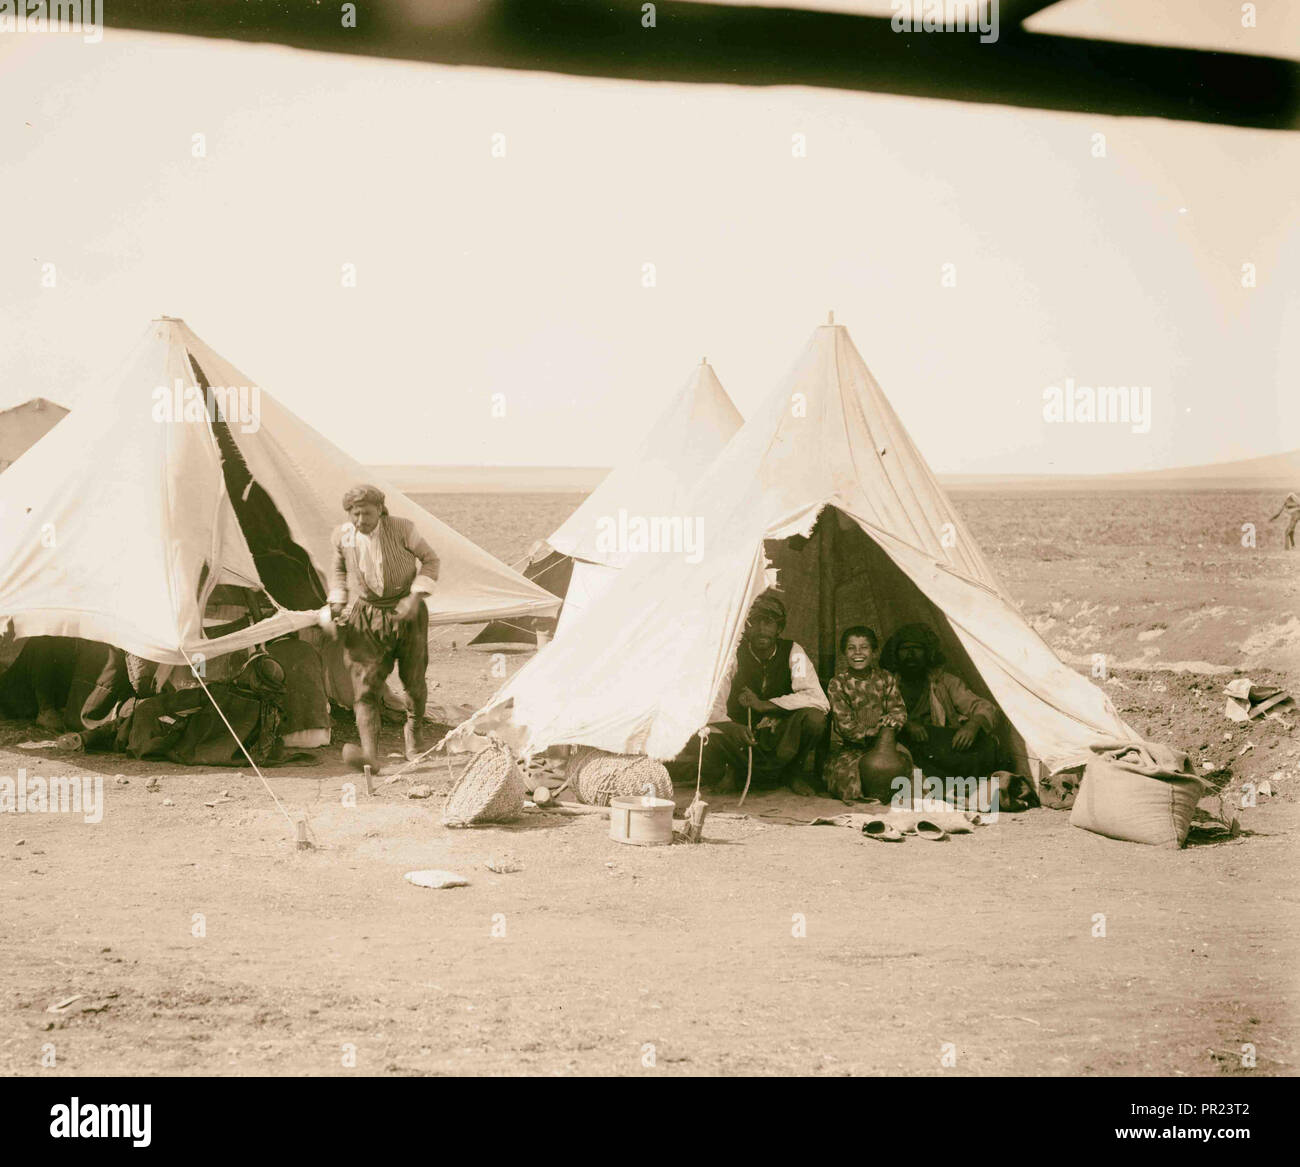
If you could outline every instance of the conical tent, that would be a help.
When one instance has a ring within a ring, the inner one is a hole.
[[[524,573],[565,599],[556,634],[565,630],[608,588],[616,574],[638,553],[626,538],[629,526],[680,517],[696,483],[744,422],[708,361],[702,359],[645,436],[555,532],[546,539]],[[472,644],[536,641],[533,633],[490,626]]]
[[[838,634],[851,624],[868,623],[884,638],[902,623],[926,619],[939,634],[951,665],[1000,706],[1010,724],[1007,745],[1023,765],[1051,770],[1075,762],[1097,738],[1134,738],[1104,693],[1059,660],[1020,615],[902,425],[842,325],[819,327],[785,384],[739,432],[698,484],[684,511],[700,514],[704,554],[645,555],[628,567],[590,608],[574,634],[559,638],[504,686],[470,724],[476,728],[509,724],[526,753],[566,742],[669,760],[708,719],[753,599],[775,581],[785,591],[790,634],[810,651],[824,683],[834,666]]]
[[[551,548],[576,560],[622,569],[636,553],[609,541],[610,519],[616,524],[619,513],[644,517],[678,515],[690,499],[696,483],[743,424],[743,418],[723,388],[712,367],[703,359],[632,454],[614,469],[563,524],[545,541]]]
[[[340,497],[349,486],[375,477],[286,409],[201,341],[182,320],[164,317],[152,322],[115,383],[81,397],[70,415],[0,478],[0,627],[11,621],[14,636],[57,635],[103,641],[159,663],[179,664],[200,653],[209,659],[314,623],[315,608],[324,603],[333,529],[344,521]],[[428,603],[431,623],[475,622],[502,616],[553,613],[558,601],[388,486],[380,481],[391,513],[411,519],[441,557],[440,581]],[[204,609],[219,584],[265,591],[275,614],[214,639],[204,635]]]

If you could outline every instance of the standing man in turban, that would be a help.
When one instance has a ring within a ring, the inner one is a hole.
[[[344,493],[343,508],[351,519],[333,532],[334,558],[328,601],[334,622],[342,623],[344,652],[354,686],[354,708],[364,761],[378,774],[378,743],[383,688],[395,662],[406,699],[405,752],[409,761],[420,753],[422,724],[427,700],[428,612],[422,599],[433,592],[439,572],[439,558],[409,519],[392,517],[385,506],[385,496],[376,486],[361,484]]]

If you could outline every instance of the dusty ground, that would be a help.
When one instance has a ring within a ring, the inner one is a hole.
[[[1293,710],[1243,729],[1223,719],[1221,690],[1234,667],[1297,692],[1297,553],[1234,547],[1227,535],[1252,518],[1277,543],[1264,498],[1200,495],[1189,505],[1135,496],[1038,502],[974,495],[957,501],[1047,641],[1086,670],[1095,652],[1108,656],[1108,691],[1131,724],[1206,763],[1231,815],[1244,783],[1270,779],[1276,794],[1236,813],[1245,832],[1231,841],[1202,830],[1184,852],[1154,851],[1073,830],[1062,812],[1036,810],[941,844],[868,842],[838,828],[778,826],[759,817],[711,819],[707,846],[638,850],[608,840],[604,818],[533,814],[517,827],[448,832],[437,823],[450,775],[442,762],[418,774],[436,795],[411,801],[402,782],[346,807],[334,751],[318,767],[269,772],[272,786],[292,816],[306,814],[320,849],[293,851],[288,823],[254,775],[13,749],[34,727],[0,729],[0,773],[103,773],[107,812],[97,826],[70,815],[0,816],[0,1073],[230,1073],[1295,1074],[1299,1059],[1295,962],[1300,946],[1294,873],[1300,812],[1300,715]],[[498,554],[515,558],[551,518],[520,519],[527,505],[460,495],[455,524]],[[473,705],[499,683],[490,658],[464,651],[462,630],[440,635],[432,701]],[[469,877],[470,887],[431,892],[404,883],[405,870],[444,867]],[[523,868],[495,875],[484,863],[510,853]],[[1204,819],[1223,813],[1215,796],[1202,803]],[[1255,1047],[1255,1067],[1242,1065],[1242,1045]],[[204,807],[223,789],[234,801]]]

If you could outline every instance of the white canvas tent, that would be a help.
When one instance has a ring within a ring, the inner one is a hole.
[[[4,471],[51,429],[69,412],[66,408],[42,397],[38,397],[7,409],[0,409],[0,472]]]
[[[505,685],[468,726],[505,729],[528,754],[564,742],[670,760],[707,720],[752,600],[775,579],[785,591],[792,636],[809,648],[824,682],[833,667],[838,633],[851,624],[868,623],[884,638],[902,623],[924,618],[936,628],[953,667],[998,703],[1010,723],[1007,746],[1035,774],[1074,762],[1098,738],[1133,738],[1105,694],[1059,660],[1020,615],[902,425],[843,327],[829,324],[818,329],[786,382],[741,430],[702,479],[685,510],[699,510],[704,524],[705,554],[694,564],[684,554],[647,556],[627,567],[587,612],[573,634],[559,638]]]
[[[710,364],[703,359],[636,447],[605,478],[564,523],[538,547],[525,574],[565,597],[556,635],[565,632],[638,552],[609,535],[639,521],[680,518],[696,483],[744,422]],[[476,641],[491,644],[502,630],[489,628]]]
[[[340,507],[343,491],[374,476],[306,425],[200,340],[182,320],[164,317],[152,322],[115,382],[81,396],[73,412],[0,478],[0,628],[17,637],[56,635],[103,641],[155,662],[179,665],[198,654],[210,659],[313,623],[327,586],[332,530],[346,518]],[[433,517],[398,491],[379,481],[391,513],[412,519],[441,557],[438,591],[428,601],[431,623],[476,622],[497,617],[555,612],[557,600]],[[205,634],[204,607],[222,584],[269,592],[273,615],[214,639]],[[215,397],[225,408],[205,409],[204,402]]]

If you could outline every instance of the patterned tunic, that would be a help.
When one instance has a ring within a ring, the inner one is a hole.
[[[874,665],[863,675],[843,667],[831,680],[827,691],[832,714],[831,743],[824,773],[826,784],[832,795],[842,798],[861,797],[858,762],[871,747],[883,727],[901,729],[907,718],[905,705],[893,673]]]

